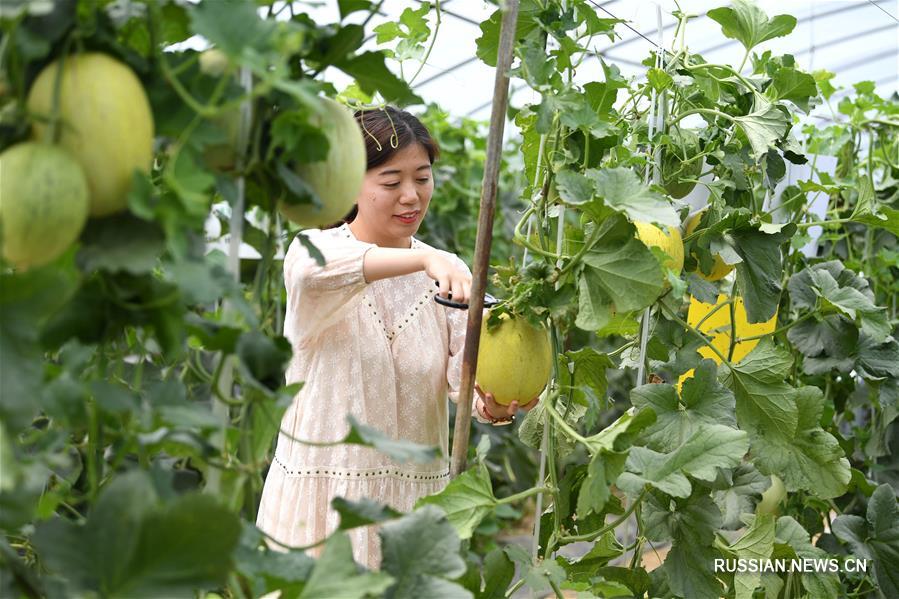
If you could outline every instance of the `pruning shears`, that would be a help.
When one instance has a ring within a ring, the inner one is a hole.
[[[470,304],[466,303],[456,302],[451,299],[451,293],[449,298],[445,298],[435,293],[434,300],[439,304],[453,308],[467,310]],[[484,298],[484,308],[491,308],[501,302],[489,293],[485,293]]]

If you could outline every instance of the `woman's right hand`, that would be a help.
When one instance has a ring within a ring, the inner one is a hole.
[[[467,303],[470,295],[471,281],[471,276],[467,270],[457,265],[457,263],[435,249],[427,254],[424,261],[424,270],[426,274],[437,282],[439,288],[438,295],[456,302]]]

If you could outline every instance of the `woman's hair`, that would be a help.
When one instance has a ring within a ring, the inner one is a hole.
[[[415,143],[420,144],[426,151],[431,165],[439,158],[440,151],[437,143],[431,136],[427,129],[417,117],[406,111],[389,106],[381,108],[356,110],[354,116],[362,132],[366,149],[367,171],[388,161],[400,150]],[[359,208],[354,205],[350,212],[339,222],[331,227],[354,221]]]

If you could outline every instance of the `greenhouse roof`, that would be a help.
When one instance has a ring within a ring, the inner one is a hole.
[[[765,42],[760,48],[778,54],[791,53],[804,70],[826,69],[837,74],[832,84],[851,90],[852,83],[868,80],[874,81],[881,96],[896,92],[899,80],[899,3],[895,0],[761,0],[757,3],[770,16],[787,13],[797,17],[797,25],[790,35]],[[479,0],[441,0],[442,20],[435,45],[413,87],[423,99],[436,102],[455,116],[469,116],[481,119],[488,119],[492,97],[494,70],[475,57],[476,41],[481,33],[478,25],[496,10],[496,4]],[[595,51],[608,62],[616,64],[625,76],[640,77],[646,69],[641,63],[654,48],[659,39],[657,6],[661,11],[661,34],[663,46],[669,46],[676,22],[671,13],[678,8],[673,0],[655,2],[648,0],[587,0],[602,17],[624,19],[627,23],[616,26],[616,41],[604,37],[593,39]],[[726,0],[680,0],[680,6],[689,13],[699,15],[687,27],[687,46],[710,62],[739,64],[744,51],[737,41],[724,37],[718,24],[706,16],[707,10],[727,4]],[[405,8],[418,5],[423,0],[387,0],[368,26],[396,19]],[[520,105],[536,99],[521,81],[512,80],[511,104]],[[576,78],[586,81],[602,78],[599,62],[593,58],[581,66]],[[337,20],[337,2],[330,2],[309,11],[322,21]],[[349,80],[338,72],[331,77],[339,86]],[[820,118],[831,118],[828,110],[819,107]],[[366,13],[357,13],[348,18],[359,22]],[[374,36],[365,43],[374,47]],[[433,11],[430,17],[432,29],[435,21]]]

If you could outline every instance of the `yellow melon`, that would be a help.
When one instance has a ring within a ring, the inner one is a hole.
[[[476,377],[479,385],[483,391],[492,393],[497,403],[508,405],[515,401],[522,405],[537,397],[551,378],[553,355],[548,331],[542,327],[536,327],[523,318],[501,314],[501,324],[488,330],[486,314],[482,323]]]

